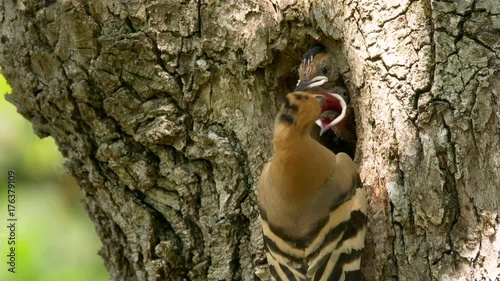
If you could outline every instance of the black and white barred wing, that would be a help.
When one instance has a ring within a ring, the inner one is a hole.
[[[361,257],[363,253],[367,219],[366,214],[367,205],[365,192],[360,186],[351,198],[332,210],[329,215],[329,219],[318,236],[308,248],[308,254],[307,258],[308,262],[307,280],[343,280],[348,281],[361,279],[360,266]]]
[[[341,199],[333,204],[327,217],[320,219],[318,224],[307,238],[292,241],[279,230],[274,229],[267,221],[264,214],[262,221],[264,240],[267,252],[267,257],[273,277],[277,280],[302,281],[311,280],[315,281],[324,280],[343,280],[347,281],[356,280],[361,280],[360,263],[364,245],[367,219],[366,214],[367,209],[366,192],[361,188],[360,181],[357,179],[352,182],[353,186]]]

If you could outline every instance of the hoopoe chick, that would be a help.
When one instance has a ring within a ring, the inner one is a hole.
[[[334,93],[341,95],[346,105],[345,112],[338,112],[338,107],[333,99],[329,99],[332,106],[316,121],[317,125],[321,127],[320,136],[330,129],[332,129],[336,135],[347,142],[354,143],[357,139],[355,127],[354,109],[350,104],[348,93],[346,88],[340,86],[341,81],[339,72],[334,64],[333,57],[328,53],[323,45],[317,44],[312,47],[304,54],[303,59],[299,67],[299,81],[296,87],[295,91],[306,91],[311,93],[320,94]],[[344,114],[346,116],[339,122],[334,124],[332,116],[336,114],[340,115]]]
[[[273,140],[273,159],[265,165],[259,180],[258,198],[267,259],[270,266],[270,271],[276,280],[361,280],[360,263],[365,238],[367,218],[366,214],[367,208],[366,196],[360,181],[356,165],[346,153],[335,154],[312,138],[310,132],[315,122],[328,106],[327,94],[312,94],[305,92],[295,92],[287,95],[286,100],[280,109],[276,118]],[[340,95],[332,94],[332,98],[341,100]]]

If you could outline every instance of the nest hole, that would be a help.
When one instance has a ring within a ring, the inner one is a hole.
[[[321,42],[332,55],[335,62],[337,62],[341,75],[341,80],[339,86],[343,86],[347,89],[350,101],[349,104],[355,107],[355,104],[352,104],[352,91],[353,87],[349,85],[348,76],[350,70],[342,50],[342,42],[329,39],[322,39],[321,41],[311,40],[307,40],[307,42],[300,45],[294,45],[290,44],[286,49],[278,54],[277,65],[280,66],[276,69],[278,72],[278,92],[275,103],[279,109],[287,93],[293,92],[297,84],[299,77],[298,70],[304,53],[313,45]],[[330,150],[335,153],[343,152],[349,155],[353,159],[356,152],[356,145],[357,141],[349,142],[342,139],[331,130],[327,131],[321,136],[319,136],[320,128],[314,125],[311,135],[322,144]]]

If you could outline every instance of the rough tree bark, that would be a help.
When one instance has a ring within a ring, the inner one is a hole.
[[[33,123],[33,128],[40,137],[53,136],[66,159],[66,166],[80,183],[85,207],[103,244],[100,254],[113,280],[268,280],[256,207],[255,185],[263,163],[271,156],[270,138],[278,101],[294,85],[301,53],[316,40],[324,43],[336,56],[356,109],[358,141],[356,157],[370,202],[369,229],[364,271],[367,280],[500,280],[500,123],[499,104],[500,8],[496,0],[431,1],[277,1],[212,1],[204,0],[164,1],[0,0],[0,65],[14,92],[6,98],[17,106],[19,112]]]

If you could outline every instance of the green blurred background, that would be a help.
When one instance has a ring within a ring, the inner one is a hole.
[[[6,101],[4,95],[12,90],[0,73],[0,176],[0,233],[0,280],[39,281],[70,281],[105,280],[109,279],[101,258],[97,254],[100,244],[91,222],[83,209],[79,188],[71,177],[64,170],[62,157],[51,137],[40,139],[34,134],[30,123],[17,113],[15,107]],[[8,255],[7,202],[7,174],[10,169],[16,172],[16,214],[16,274],[8,272]]]

